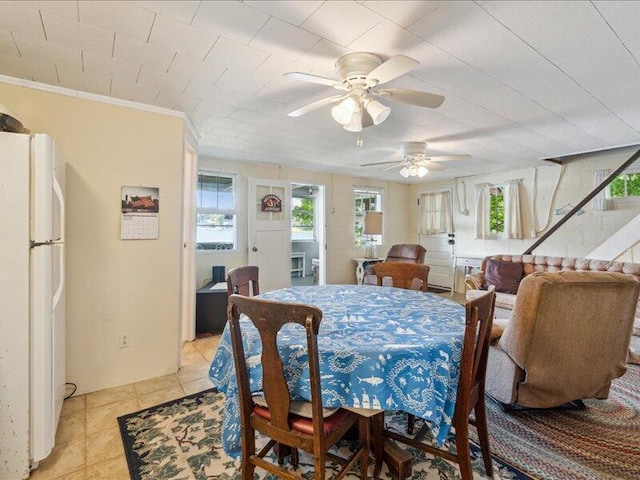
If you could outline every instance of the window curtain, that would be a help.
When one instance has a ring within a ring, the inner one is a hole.
[[[608,186],[602,190],[594,197],[593,204],[593,209],[599,211],[613,210],[613,203],[611,197],[611,193],[610,186]],[[612,170],[608,169],[594,170],[594,187],[598,186],[607,178],[612,174]]]
[[[489,224],[490,212],[490,184],[479,184],[475,186],[476,194],[475,217],[475,239],[484,239],[489,238],[490,234]]]
[[[505,238],[512,239],[523,239],[523,233],[521,206],[520,189],[521,179],[505,182],[504,197],[504,232]]]
[[[426,235],[441,233],[448,233],[453,231],[453,227],[450,192],[447,191],[424,194],[422,194],[420,199],[421,213],[421,218],[420,233]]]

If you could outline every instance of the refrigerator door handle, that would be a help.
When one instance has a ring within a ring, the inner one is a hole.
[[[61,249],[59,257],[59,273],[60,277],[58,286],[53,296],[52,301],[52,310],[55,310],[59,303],[61,298],[65,283],[65,265],[64,244],[60,243],[61,244],[54,244],[54,247],[57,247]]]
[[[53,190],[58,200],[60,207],[60,238],[55,240],[64,241],[65,235],[65,221],[66,223],[65,214],[65,204],[64,195],[61,188],[57,178],[54,175],[53,180]]]

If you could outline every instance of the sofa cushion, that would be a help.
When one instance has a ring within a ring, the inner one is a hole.
[[[495,305],[496,309],[500,309],[513,310],[516,300],[517,296],[515,294],[511,294],[496,292],[496,301]],[[486,294],[488,292],[485,290],[467,290],[466,295],[466,300],[473,300],[480,297]]]
[[[516,294],[523,275],[523,267],[522,263],[517,262],[501,261],[489,259],[486,264],[485,277],[485,281],[487,285],[494,285],[497,292]]]

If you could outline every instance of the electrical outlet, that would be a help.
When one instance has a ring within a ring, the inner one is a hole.
[[[128,333],[122,333],[120,334],[119,343],[119,348],[126,348],[130,347],[130,339]]]

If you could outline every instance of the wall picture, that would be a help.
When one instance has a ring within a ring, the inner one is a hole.
[[[121,190],[121,240],[136,239],[159,239],[158,221],[159,211],[159,187],[137,187],[123,186]]]

